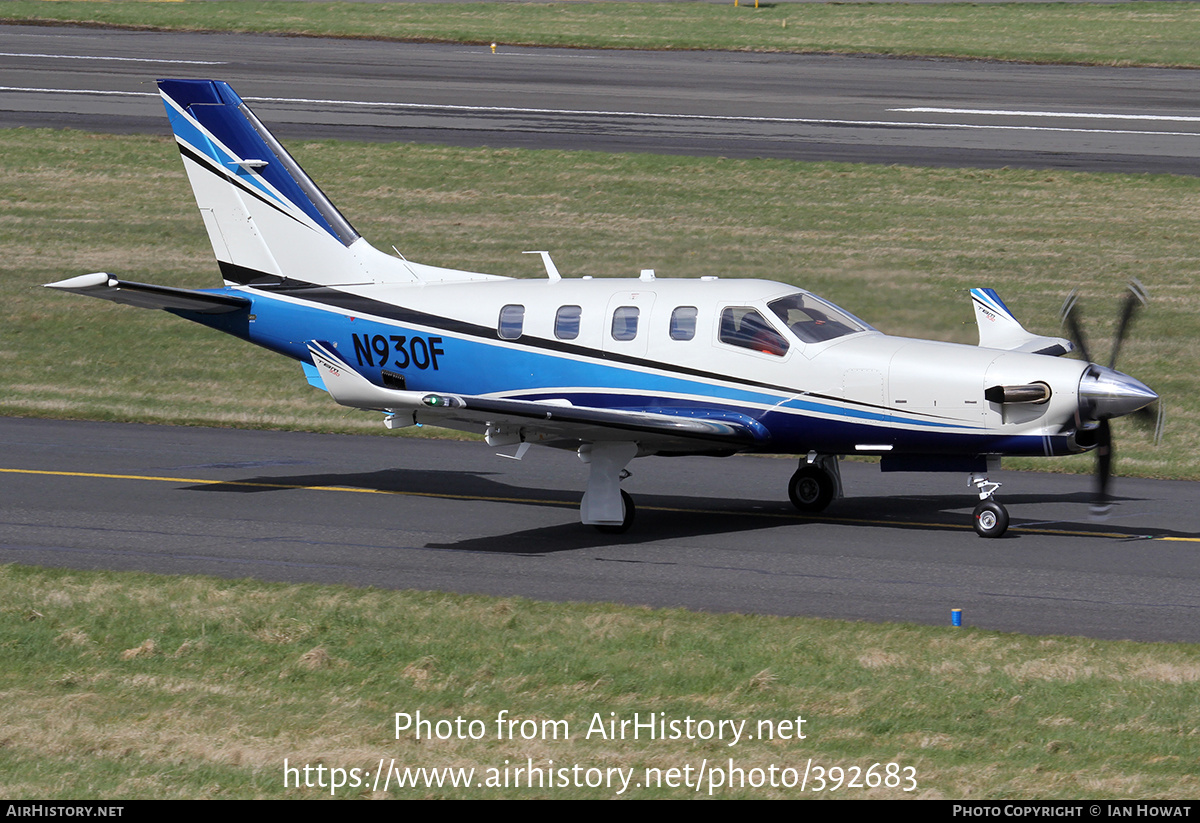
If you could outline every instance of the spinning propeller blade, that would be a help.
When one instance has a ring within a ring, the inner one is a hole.
[[[1103,516],[1112,508],[1109,488],[1115,454],[1110,420],[1115,417],[1132,414],[1143,423],[1154,422],[1155,442],[1161,437],[1163,414],[1156,394],[1140,382],[1115,370],[1116,363],[1122,346],[1138,310],[1147,304],[1147,294],[1143,285],[1135,279],[1128,286],[1129,292],[1122,306],[1115,332],[1108,367],[1096,365],[1086,345],[1077,291],[1072,291],[1064,303],[1061,316],[1071,339],[1086,361],[1093,364],[1081,379],[1078,417],[1080,422],[1095,421],[1096,484],[1091,510],[1094,515]]]

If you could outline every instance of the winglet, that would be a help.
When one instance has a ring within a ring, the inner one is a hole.
[[[1071,342],[1063,338],[1034,335],[1023,327],[993,289],[974,288],[970,291],[979,333],[979,347],[1057,356],[1068,353],[1075,348]]]

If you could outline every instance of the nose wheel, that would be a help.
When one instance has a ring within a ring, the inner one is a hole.
[[[975,509],[973,515],[973,526],[978,536],[986,538],[994,538],[1002,536],[1007,530],[1009,523],[1009,515],[1006,508],[1002,504],[990,499],[981,502]]]
[[[973,528],[981,538],[999,538],[1005,533],[1009,525],[1009,515],[1007,509],[992,497],[1001,484],[990,480],[985,476],[972,474],[969,482],[977,487],[980,500],[973,513]]]

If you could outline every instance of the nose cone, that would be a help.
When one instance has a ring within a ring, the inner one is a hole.
[[[1079,384],[1079,407],[1081,415],[1086,419],[1101,420],[1127,415],[1144,407],[1158,399],[1158,394],[1139,381],[1116,370],[1093,364],[1084,374]]]

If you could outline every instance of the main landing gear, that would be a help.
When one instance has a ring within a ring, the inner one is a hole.
[[[977,487],[980,500],[973,513],[973,526],[978,536],[986,538],[999,538],[1006,532],[1009,524],[1009,515],[1007,509],[992,497],[1001,484],[989,480],[986,475],[970,474],[969,483]]]
[[[624,533],[632,526],[636,513],[632,497],[618,486],[630,473],[624,468],[638,453],[638,444],[630,442],[597,442],[582,445],[577,452],[579,459],[590,466],[587,487],[580,506],[581,521],[586,525],[595,526],[601,533],[612,534]]]
[[[842,487],[837,455],[819,455],[811,453],[801,460],[801,465],[791,478],[788,485],[788,493],[793,504],[798,510],[808,513],[816,513],[824,510],[834,498],[842,496]]]
[[[622,521],[618,524],[595,524],[596,531],[606,534],[621,534],[629,530],[633,523],[636,513],[636,509],[632,497],[625,491],[621,489],[620,494],[622,505]]]

